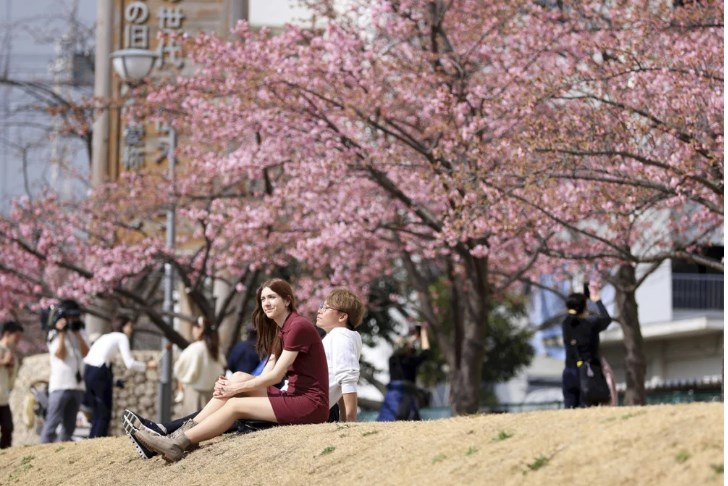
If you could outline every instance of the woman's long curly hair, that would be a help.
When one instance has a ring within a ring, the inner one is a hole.
[[[291,285],[283,279],[275,278],[262,283],[256,292],[256,306],[252,316],[252,320],[257,332],[256,350],[261,358],[266,355],[270,356],[274,355],[278,358],[280,355],[282,346],[278,334],[278,327],[275,321],[267,317],[263,310],[261,298],[262,292],[265,288],[269,288],[284,300],[289,300],[288,309],[291,313],[296,311],[295,299]]]

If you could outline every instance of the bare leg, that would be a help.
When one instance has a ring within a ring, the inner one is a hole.
[[[216,437],[228,430],[237,419],[251,419],[268,421],[273,422],[277,421],[268,397],[234,397],[228,399],[221,407],[201,421],[196,417],[197,425],[185,432],[186,437],[193,443],[196,443]]]
[[[230,398],[215,398],[213,397],[205,406],[195,418],[194,417],[195,422],[199,423],[220,409]],[[240,372],[235,372],[230,379],[231,382],[238,383],[248,381],[254,377],[248,373]],[[267,397],[267,389],[263,389],[261,390],[254,390],[245,394],[245,396],[260,396]]]
[[[241,382],[249,381],[250,379],[254,378],[253,375],[243,372],[237,372],[233,373],[229,380],[234,383]]]

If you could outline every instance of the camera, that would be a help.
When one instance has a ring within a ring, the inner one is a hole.
[[[81,330],[85,328],[85,324],[79,319],[75,319],[77,320],[71,320],[66,327],[66,328],[71,330],[72,331],[77,331]]]
[[[52,325],[54,329],[60,332],[65,332],[68,328],[72,331],[77,331],[85,328],[84,322],[80,319],[81,313],[81,309],[78,303],[72,300],[64,300],[51,308],[49,313],[48,322]],[[67,323],[63,329],[58,329],[57,324],[60,319],[66,319]]]

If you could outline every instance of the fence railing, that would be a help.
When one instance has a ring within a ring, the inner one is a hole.
[[[691,309],[722,310],[724,307],[724,278],[722,274],[672,274],[672,303],[674,309]]]

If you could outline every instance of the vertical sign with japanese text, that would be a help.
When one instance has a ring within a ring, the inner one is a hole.
[[[214,32],[224,36],[228,33],[230,0],[114,0],[115,13],[117,20],[114,35],[114,49],[143,49],[151,51],[157,55],[151,77],[183,76],[193,68],[186,61],[184,52],[173,34],[185,34],[193,36],[201,32]],[[147,124],[137,121],[129,122],[119,118],[112,128],[110,138],[116,147],[111,149],[110,172],[114,178],[124,171],[153,169],[165,159],[168,143],[165,131],[155,124]]]

